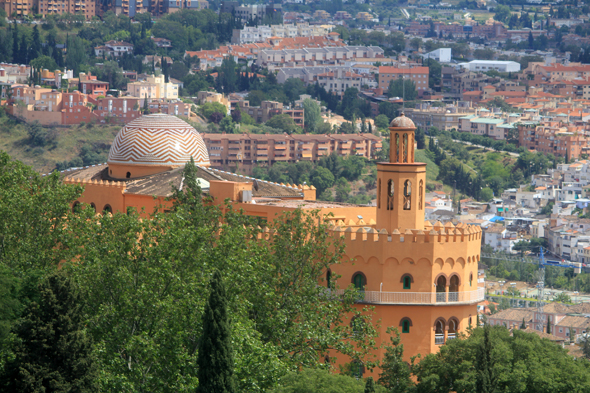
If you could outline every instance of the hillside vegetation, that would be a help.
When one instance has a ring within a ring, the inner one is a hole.
[[[67,167],[89,165],[105,162],[112,142],[121,126],[115,125],[82,124],[68,127],[42,127],[37,124],[26,124],[5,116],[0,116],[0,150],[6,151],[11,157],[33,167],[37,172],[48,173],[57,168],[61,170]]]

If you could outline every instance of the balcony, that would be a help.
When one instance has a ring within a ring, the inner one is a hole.
[[[368,291],[359,291],[358,298],[358,302],[362,303],[379,304],[404,305],[454,305],[473,304],[485,300],[485,289],[481,288],[475,291],[453,292],[390,292]],[[344,293],[344,290],[339,290],[340,293]]]

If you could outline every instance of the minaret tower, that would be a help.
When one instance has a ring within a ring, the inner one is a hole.
[[[412,120],[402,113],[400,117],[393,119],[390,125],[390,158],[388,163],[384,162],[377,164],[378,173],[377,178],[377,213],[376,218],[377,228],[383,228],[390,232],[396,229],[402,232],[406,229],[413,229],[424,230],[424,212],[426,164],[414,162],[415,140],[415,132],[416,128]]]

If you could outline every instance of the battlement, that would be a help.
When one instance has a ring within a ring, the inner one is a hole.
[[[125,191],[126,186],[125,182],[112,181],[106,180],[80,179],[69,177],[64,178],[64,183],[69,184],[77,184],[85,186],[88,185],[99,185],[103,187],[109,187],[118,188]]]
[[[374,228],[365,228],[363,227],[356,229],[350,227],[343,229],[340,227],[334,227],[332,231],[340,233],[340,236],[344,237],[347,243],[354,241],[384,242],[405,243],[460,243],[473,241],[477,240],[481,241],[482,234],[481,227],[460,223],[455,227],[450,221],[444,225],[438,221],[434,225],[426,220],[424,230],[418,229],[406,229],[402,234],[399,230],[395,229],[390,233],[384,229],[378,231]]]

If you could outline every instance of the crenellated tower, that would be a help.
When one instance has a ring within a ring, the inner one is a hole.
[[[406,228],[419,229],[424,229],[424,202],[426,163],[415,163],[415,132],[416,128],[413,122],[403,114],[399,117],[394,119],[390,125],[390,158],[388,163],[377,163],[377,227],[386,229],[389,233],[395,229],[401,230]]]

